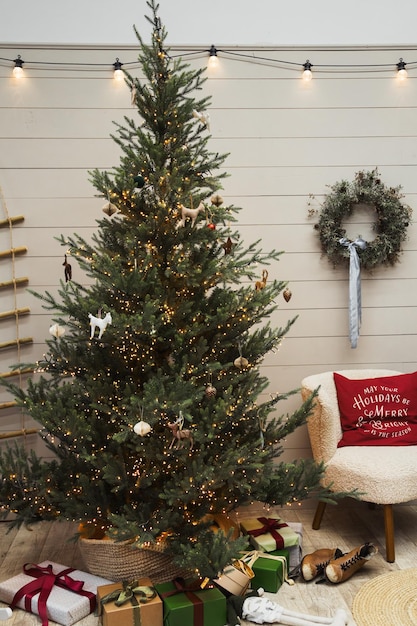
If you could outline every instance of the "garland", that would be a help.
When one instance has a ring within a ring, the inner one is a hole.
[[[403,196],[400,192],[401,187],[392,187],[388,188],[381,182],[377,169],[370,172],[356,172],[354,182],[342,181],[337,183],[331,187],[331,193],[326,196],[322,206],[318,223],[314,226],[318,231],[322,249],[333,265],[348,264],[350,256],[348,248],[339,241],[346,237],[346,231],[343,227],[343,220],[351,215],[355,206],[360,203],[370,205],[375,208],[376,218],[373,228],[376,233],[375,238],[357,251],[362,269],[371,270],[380,264],[393,265],[399,260],[401,249],[401,244],[405,241],[407,228],[411,219],[412,209],[401,202]]]

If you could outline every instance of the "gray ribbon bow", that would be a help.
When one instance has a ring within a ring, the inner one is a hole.
[[[349,323],[351,347],[356,349],[361,322],[361,286],[360,263],[356,248],[363,250],[366,248],[366,242],[360,237],[353,242],[344,237],[339,240],[340,244],[348,248],[350,257],[349,272]]]

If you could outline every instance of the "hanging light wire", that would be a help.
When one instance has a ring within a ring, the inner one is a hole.
[[[252,53],[216,48],[213,44],[210,48],[198,49],[171,54],[171,58],[188,57],[203,57],[209,52],[210,58],[217,58],[217,53],[221,52],[222,56],[251,63],[269,63],[282,69],[303,71],[305,64],[300,62],[275,58]],[[405,63],[402,59],[396,64],[391,63],[367,64],[314,64],[315,73],[338,72],[354,73],[361,72],[382,72],[397,67],[397,72],[406,67],[412,69],[417,67],[417,60]],[[115,63],[89,63],[85,62],[77,63],[54,61],[44,60],[46,61],[24,61],[25,67],[46,70],[59,68],[68,71],[108,71],[115,68]],[[21,63],[23,65],[20,55],[15,59],[0,57],[0,63],[11,64]],[[124,69],[137,69],[141,67],[138,61],[123,62]],[[402,63],[404,64],[404,68],[398,67]]]

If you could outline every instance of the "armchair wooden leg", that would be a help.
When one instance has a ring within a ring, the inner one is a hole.
[[[319,501],[317,506],[312,525],[312,528],[315,530],[319,529],[320,527],[323,516],[326,506],[326,502],[320,501]]]
[[[394,529],[393,504],[384,504],[384,519],[385,531],[386,553],[386,561],[390,563],[395,562],[395,550]]]

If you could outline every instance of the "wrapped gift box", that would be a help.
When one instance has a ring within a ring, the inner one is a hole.
[[[249,518],[241,521],[241,528],[243,533],[249,535],[252,546],[261,552],[275,553],[285,548],[289,549],[290,555],[290,562],[289,566],[291,570],[298,566],[301,560],[302,542],[302,523],[286,523],[279,518],[269,518],[261,517],[259,518]]]
[[[255,590],[261,587],[267,592],[276,593],[281,586],[288,575],[289,557],[289,549],[282,549],[277,556],[270,553],[259,553],[258,557],[252,566],[253,571],[255,575],[251,580],[251,588]]]
[[[289,554],[289,572],[290,572],[299,567],[302,557],[302,524],[298,523],[288,522],[288,525],[297,533],[299,540],[297,545],[288,548]],[[282,551],[278,550],[274,550],[268,554],[275,555],[281,555]]]
[[[183,585],[176,580],[171,582],[156,584],[155,587],[163,601],[164,609],[164,626],[223,626],[227,623],[226,608],[226,598],[224,594],[216,588],[203,589],[197,588],[189,581],[185,581],[185,585]],[[181,588],[186,589],[186,591],[180,591]]]
[[[97,587],[112,582],[79,570],[73,570],[63,565],[48,561],[37,564],[28,564],[24,566],[22,573],[0,583],[0,600],[10,605],[18,592],[22,597],[16,602],[15,606],[41,616],[43,623],[49,619],[65,626],[70,626],[95,610]],[[45,587],[52,586],[51,590],[46,600],[46,608],[39,601],[40,592],[42,585],[45,593]],[[27,592],[22,591],[26,586]],[[62,583],[66,588],[61,587]]]
[[[148,600],[144,603],[139,602],[140,596],[133,595],[132,600],[128,599],[122,604],[118,606],[116,604],[118,597],[111,601],[107,601],[103,602],[103,598],[114,592],[122,592],[126,589],[126,583],[122,582],[97,587],[97,594],[98,610],[103,626],[162,626],[163,622],[163,605],[162,601],[158,595]],[[134,588],[140,586],[153,588],[150,578],[142,578],[133,582],[127,584]],[[140,615],[135,615],[136,611]]]

